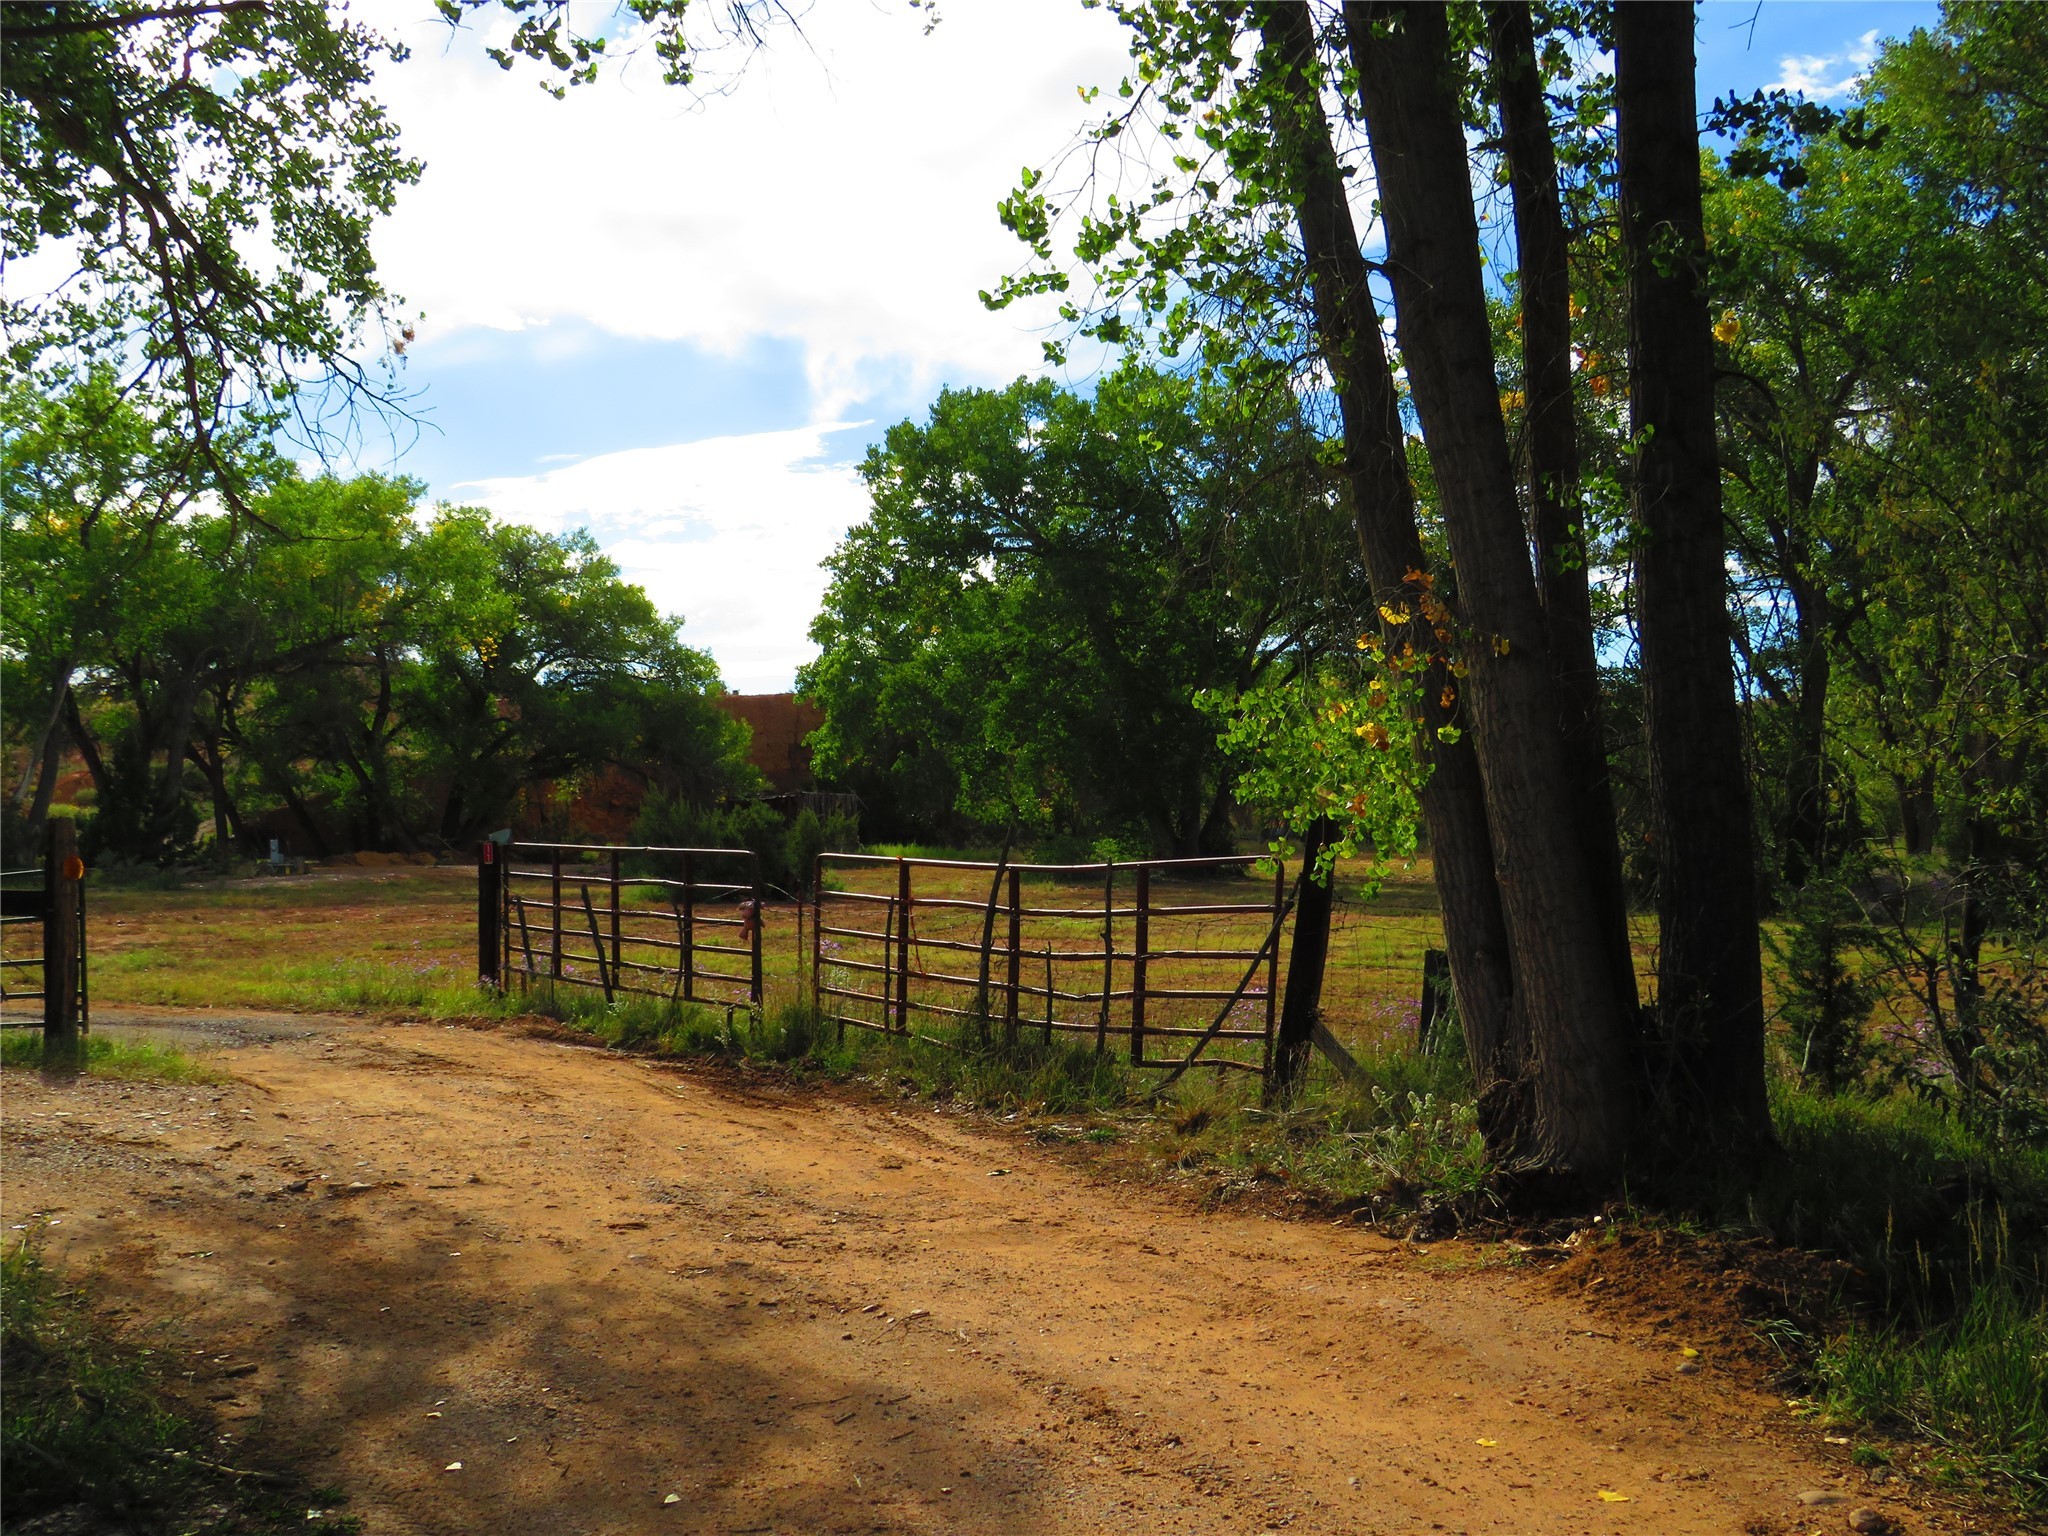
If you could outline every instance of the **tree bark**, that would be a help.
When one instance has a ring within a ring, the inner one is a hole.
[[[73,660],[68,657],[52,674],[53,687],[52,705],[37,745],[27,754],[20,779],[12,795],[17,807],[30,795],[31,783],[35,784],[36,805],[29,814],[29,825],[36,826],[47,811],[48,799],[47,784],[52,775],[48,767],[52,742],[57,738],[66,698],[76,669]]]
[[[1756,1143],[1769,1138],[1752,811],[1734,683],[1714,402],[1711,326],[1700,282],[1705,255],[1695,94],[1694,13],[1691,3],[1637,0],[1615,8],[1620,199],[1629,293],[1628,333],[1637,591],[1654,824],[1659,846],[1660,1026],[1673,1135]]]
[[[1592,876],[1588,894],[1598,914],[1618,994],[1633,1007],[1636,995],[1617,822],[1608,761],[1591,602],[1571,357],[1571,301],[1567,238],[1559,198],[1555,155],[1528,5],[1496,2],[1487,7],[1488,33],[1512,192],[1522,319],[1527,516],[1539,590],[1562,710],[1561,726],[1573,787],[1572,813]]]
[[[63,698],[66,729],[79,750],[86,766],[101,804],[105,803],[109,787],[109,776],[100,752],[82,718],[74,688],[66,688]]]
[[[1302,5],[1268,4],[1257,14],[1281,96],[1276,101],[1275,135],[1291,176],[1311,286],[1316,334],[1336,386],[1343,428],[1345,473],[1363,560],[1376,605],[1417,600],[1407,573],[1426,569],[1394,380],[1364,259],[1320,97],[1311,14]],[[1455,717],[1442,700],[1451,675],[1439,664],[1424,676],[1423,736],[1431,767],[1420,794],[1443,918],[1453,983],[1489,1141],[1497,1153],[1511,1153],[1518,1117],[1509,1111],[1523,1070],[1525,1047],[1515,1008],[1508,943],[1476,755],[1469,734],[1447,742],[1436,734]],[[1435,638],[1418,612],[1406,624],[1387,624],[1382,635],[1390,650],[1408,642],[1430,651]]]
[[[67,679],[53,709],[50,722],[44,733],[35,765],[35,786],[25,823],[30,838],[39,837],[53,798],[55,782],[59,774],[62,754],[62,734],[57,727],[60,721],[64,695],[68,695],[70,685]]]
[[[1626,1151],[1635,1099],[1628,999],[1619,994],[1599,912],[1588,896],[1595,879],[1571,809],[1575,799],[1544,615],[1531,569],[1499,402],[1459,97],[1444,9],[1430,4],[1378,5],[1349,0],[1344,10],[1385,221],[1401,351],[1437,480],[1466,626],[1466,687],[1512,958],[1515,993],[1529,1045],[1528,1172],[1588,1190],[1612,1181]]]

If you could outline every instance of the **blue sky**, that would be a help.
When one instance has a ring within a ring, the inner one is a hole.
[[[414,58],[387,71],[380,91],[428,172],[374,239],[381,267],[420,329],[403,374],[426,429],[366,443],[361,464],[417,476],[437,498],[476,503],[549,529],[586,526],[744,692],[785,689],[810,649],[803,636],[825,582],[817,564],[865,507],[852,467],[890,422],[923,413],[941,385],[997,385],[1036,366],[1048,312],[986,314],[975,294],[1017,263],[1018,248],[993,215],[1021,166],[1050,161],[1084,120],[1076,86],[1114,83],[1125,67],[1120,29],[1076,0],[951,0],[933,34],[901,3],[830,0],[806,14],[804,44],[779,43],[725,94],[692,104],[638,62],[555,103],[526,75],[504,75],[410,0],[389,0],[379,19],[413,44]],[[1788,83],[1839,100],[1880,38],[1934,21],[1934,4],[1711,0],[1698,11],[1700,99]]]

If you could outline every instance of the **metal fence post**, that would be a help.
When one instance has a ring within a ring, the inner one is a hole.
[[[1014,1046],[1017,1038],[1020,1008],[1021,926],[1021,872],[1013,866],[1008,873],[1008,887],[1007,976],[1004,1039],[1006,1046]]]
[[[551,850],[551,942],[550,973],[551,979],[559,979],[562,973],[562,862],[560,848]]]
[[[752,864],[751,905],[751,966],[750,999],[756,1006],[760,1005],[763,999],[762,970],[763,930],[765,926],[765,912],[763,907],[759,860],[757,855]]]
[[[909,939],[911,919],[910,867],[906,859],[898,857],[898,905],[901,916],[897,934],[898,966],[896,1012],[897,1029],[899,1033],[907,1032],[907,1025],[910,959]]]
[[[502,867],[497,861],[495,844],[487,840],[479,844],[477,933],[479,982],[494,992],[501,987],[500,950],[502,904]]]
[[[685,1000],[694,1000],[694,859],[690,853],[682,855],[682,944],[681,963],[683,983],[682,994]]]
[[[611,960],[611,978],[616,986],[624,980],[620,963],[622,951],[621,928],[621,852],[615,848],[609,854],[609,872],[610,892],[609,917]]]
[[[50,817],[46,824],[43,939],[44,1065],[46,1070],[77,1071],[82,1065],[79,1020],[80,889],[85,869],[77,853],[75,824],[68,818]]]
[[[1103,929],[1104,961],[1102,995],[1098,1017],[1096,1052],[1100,1056],[1105,1050],[1111,1010],[1115,968],[1113,911],[1115,882],[1115,866],[1114,862],[1105,864],[1105,877],[1103,897]]]
[[[1149,942],[1149,904],[1150,866],[1141,862],[1137,867],[1136,874],[1131,1031],[1131,1062],[1138,1064],[1143,1062],[1147,969],[1147,950]]]
[[[812,887],[811,984],[812,1004],[814,1008],[822,1007],[818,990],[822,952],[821,936],[823,887],[823,864],[821,855],[814,860]]]
[[[1263,1075],[1270,1081],[1273,1070],[1277,1014],[1277,971],[1281,936],[1277,930],[1273,933],[1266,963],[1266,1001],[1264,1033]],[[1275,860],[1274,911],[1276,919],[1283,910],[1285,898],[1285,863]],[[1335,877],[1333,868],[1332,891]]]

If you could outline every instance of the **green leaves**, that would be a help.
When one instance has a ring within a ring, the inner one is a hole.
[[[801,683],[828,711],[817,745],[824,768],[852,779],[869,803],[931,831],[967,820],[1040,832],[1134,828],[1157,848],[1196,851],[1223,832],[1229,785],[1213,727],[1193,703],[1199,689],[1248,685],[1315,619],[1316,597],[1347,572],[1322,551],[1350,543],[1289,396],[1237,397],[1210,382],[1129,366],[1102,381],[1092,401],[1031,380],[1000,392],[946,391],[925,423],[895,426],[865,466],[874,510],[832,557],[833,584],[812,633],[823,652]]]
[[[1336,862],[1370,847],[1380,859],[1413,855],[1419,811],[1417,795],[1429,768],[1417,742],[1418,687],[1412,676],[1333,656],[1303,675],[1234,693],[1212,692],[1201,696],[1201,706],[1219,721],[1222,742],[1237,768],[1239,797],[1300,835],[1322,817],[1336,825],[1338,838],[1324,849],[1316,874],[1325,879]]]
[[[364,240],[371,220],[420,169],[398,153],[396,130],[366,90],[376,63],[403,51],[316,0],[277,0],[261,13],[174,10],[141,20],[56,1],[9,8],[9,64],[0,91],[6,102],[7,161],[16,186],[4,216],[7,244],[17,256],[32,253],[46,240],[73,240],[80,268],[77,303],[65,306],[11,295],[5,309],[10,330],[31,336],[38,365],[46,371],[94,351],[139,352],[141,386],[180,402],[200,447],[237,410],[259,409],[297,364],[337,367],[372,311],[388,297],[377,283]],[[263,241],[275,246],[275,256],[254,255]]]

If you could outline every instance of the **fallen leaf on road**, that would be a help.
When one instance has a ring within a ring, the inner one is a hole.
[[[1602,1489],[1597,1491],[1597,1497],[1600,1501],[1614,1503],[1632,1501],[1631,1496],[1614,1491]]]
[[[673,1505],[681,1502],[679,1494],[673,1493],[668,1493],[663,1500],[664,1505]]]
[[[1480,1446],[1485,1447],[1496,1447],[1499,1443],[1496,1439],[1488,1438],[1478,1438],[1475,1443]]]
[[[448,1464],[443,1471],[451,1472],[455,1472],[463,1470],[463,1463],[459,1461]]]

